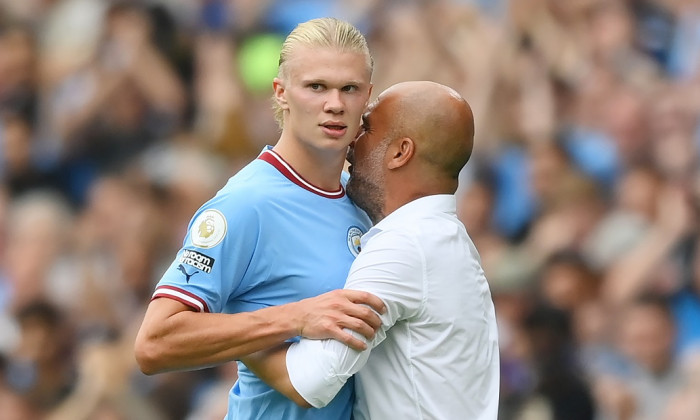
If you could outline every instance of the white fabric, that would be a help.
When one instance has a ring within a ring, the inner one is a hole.
[[[357,352],[334,340],[302,340],[289,348],[286,361],[291,382],[299,394],[315,407],[326,405],[350,376],[356,373],[355,419],[461,419],[496,420],[499,391],[499,359],[495,313],[488,285],[480,264],[480,258],[462,223],[456,218],[456,201],[453,195],[436,195],[418,199],[403,206],[378,223],[362,239],[362,250],[353,264],[345,288],[372,292],[384,301],[388,311],[381,316],[383,324],[365,352]]]

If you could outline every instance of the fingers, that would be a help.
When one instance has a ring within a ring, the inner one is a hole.
[[[337,309],[343,312],[347,316],[340,319],[339,325],[357,332],[363,335],[369,339],[373,338],[375,332],[382,324],[381,318],[377,314],[377,312],[385,312],[386,308],[382,300],[370,293],[356,290],[338,290],[337,293],[346,301]]]
[[[338,323],[340,327],[349,329],[359,334],[363,335],[366,339],[371,340],[374,336],[377,328],[372,327],[371,325],[357,318],[349,317],[344,320]]]
[[[382,324],[381,319],[375,311],[386,311],[384,303],[378,298],[370,293],[354,290],[336,290],[319,296],[296,303],[295,307],[302,313],[299,331],[299,335],[309,338],[316,339],[333,338],[346,344],[356,350],[364,350],[366,346],[362,339],[352,335],[347,329],[364,337],[368,340],[372,339]]]
[[[368,325],[374,332],[381,326],[382,322],[380,317],[372,310],[366,306],[363,305],[353,304],[353,306],[347,309],[346,314],[351,317],[362,323]],[[346,326],[349,328],[354,329],[352,326]]]
[[[384,303],[381,299],[374,295],[370,293],[362,291],[356,290],[344,289],[340,291],[348,300],[354,303],[362,304],[366,304],[372,308],[377,312],[381,314],[385,313],[386,309]]]
[[[358,351],[362,351],[366,349],[367,345],[361,339],[357,338],[343,330],[339,330],[334,334],[333,334],[332,338],[343,343],[353,349]]]

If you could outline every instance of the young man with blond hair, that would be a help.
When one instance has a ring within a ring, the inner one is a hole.
[[[158,284],[136,340],[135,353],[142,370],[148,374],[169,370],[201,367],[234,360],[298,336],[336,339],[358,349],[367,346],[345,328],[371,339],[381,322],[368,305],[382,312],[383,302],[366,292],[341,290],[351,264],[359,251],[359,237],[370,228],[370,220],[347,198],[341,174],[348,148],[359,128],[361,116],[371,94],[372,61],[363,35],[351,25],[330,17],[302,23],[287,37],[281,50],[279,74],[273,81],[276,114],[282,133],[274,147],[266,147],[256,159],[231,178],[225,186],[195,213],[179,253]],[[239,379],[230,392],[227,419],[350,419],[353,401],[353,385],[348,383],[333,402],[323,409],[303,409],[264,383],[239,362]]]

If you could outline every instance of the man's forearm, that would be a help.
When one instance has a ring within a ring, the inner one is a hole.
[[[333,338],[355,348],[366,348],[366,343],[344,329],[349,328],[371,339],[381,322],[379,317],[365,305],[371,305],[377,311],[384,311],[383,302],[375,296],[365,292],[346,290],[336,290],[313,298],[254,311],[233,314],[198,313],[181,303],[167,298],[156,299],[150,303],[135,344],[136,358],[143,372],[149,374],[172,370],[203,367],[238,359],[245,355],[278,345],[290,338],[300,335],[312,338]]]
[[[289,347],[288,342],[280,346],[270,349],[260,351],[243,357],[242,360],[253,373],[270,386],[300,406],[306,408],[312,407],[296,390],[293,386],[289,377],[286,365],[286,354]]]
[[[162,302],[153,301],[145,319],[136,341],[136,356],[143,373],[151,374],[173,370],[203,367],[238,359],[245,355],[277,345],[299,334],[298,328],[286,305],[262,309],[257,311],[234,314],[223,314],[201,313],[185,310],[163,316],[157,312],[162,311],[167,312],[172,303],[166,298],[161,298]]]

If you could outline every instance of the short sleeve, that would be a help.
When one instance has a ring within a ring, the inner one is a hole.
[[[197,211],[190,222],[182,247],[158,283],[153,298],[165,297],[177,300],[198,311],[211,312],[222,312],[227,301],[234,297],[245,277],[247,269],[256,250],[260,227],[260,219],[256,208],[237,194],[227,194],[216,196]]]

